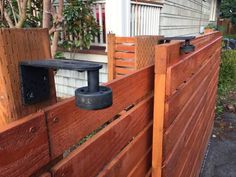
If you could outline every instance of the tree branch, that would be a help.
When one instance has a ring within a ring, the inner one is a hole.
[[[17,21],[15,12],[13,8],[12,1],[11,0],[7,1],[9,2],[10,6],[13,16],[15,24],[17,24]]]
[[[52,52],[52,57],[54,57],[56,53],[58,45],[59,33],[59,31],[55,31],[54,34],[54,36],[52,42],[52,48],[51,46]],[[60,23],[60,22],[62,19],[63,10],[64,4],[64,0],[59,0],[59,5],[57,15],[56,17],[59,23]],[[57,26],[56,24],[55,26]]]
[[[26,18],[26,11],[28,0],[24,0],[22,3],[21,9],[22,11],[20,16],[19,19],[18,23],[16,24],[16,28],[21,28],[22,27],[24,22],[25,22]]]
[[[6,19],[6,21],[10,28],[14,28],[14,25],[10,17],[7,13],[8,12],[4,11],[4,8],[2,3],[0,3],[0,10],[1,10],[3,14],[5,19]]]

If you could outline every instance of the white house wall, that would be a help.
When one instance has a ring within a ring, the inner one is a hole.
[[[163,35],[167,36],[188,35],[195,35],[199,34],[201,26],[205,26],[209,23],[211,8],[211,0],[205,0],[206,2],[202,0],[165,0],[164,3],[163,7],[161,11],[160,30],[160,34]]]
[[[188,35],[198,35],[200,31],[200,27],[203,27],[209,24],[210,16],[212,7],[211,0],[206,0],[206,2],[199,0],[165,0],[163,5],[161,9],[161,13],[160,18],[156,18],[156,22],[161,24],[157,24],[151,23],[151,27],[156,27],[153,34],[159,34],[167,36]],[[87,77],[85,73],[80,73],[72,71],[59,70],[55,77],[56,89],[58,97],[68,97],[73,96],[76,88],[88,85],[87,84]],[[105,55],[83,54],[79,53],[73,54],[67,52],[63,54],[66,58],[70,58],[89,61],[102,63],[103,69],[100,70],[100,82],[103,83],[107,82],[108,78],[107,69],[107,56]],[[115,6],[114,4],[118,3],[120,7],[125,4],[125,0],[120,1],[118,0],[106,0],[111,2],[106,5],[106,7],[112,6],[111,10],[106,10],[106,13],[116,13],[116,11],[122,9]],[[126,36],[127,34],[127,20],[125,23],[126,25],[122,27],[118,27],[114,25],[113,28],[107,28],[118,34]],[[112,20],[111,16],[106,20],[110,20],[107,25],[117,24],[122,25],[122,19],[118,19]],[[146,32],[148,30],[143,30]]]
[[[85,72],[81,72],[66,70],[58,70],[58,71],[55,76],[55,81],[56,91],[57,97],[64,98],[74,96],[75,89],[80,87],[87,86],[87,73]],[[82,54],[77,53],[71,55],[71,54],[67,52],[63,54],[66,58],[70,58],[88,61],[99,63],[103,65],[103,68],[99,70],[99,75],[100,83],[106,83],[108,80],[107,57],[106,55]]]

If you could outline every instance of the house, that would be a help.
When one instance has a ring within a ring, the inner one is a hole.
[[[83,50],[76,53],[64,52],[64,57],[69,58],[98,62],[103,64],[103,68],[100,72],[100,82],[107,82],[107,66],[106,43],[106,34],[111,32],[119,36],[153,35],[176,36],[193,35],[197,35],[203,32],[204,27],[211,23],[216,23],[219,1],[217,0],[99,0],[95,2],[93,9],[95,18],[100,26],[101,33],[93,42],[90,50]],[[86,83],[86,77],[85,73],[81,73],[61,70],[59,70],[55,78],[56,86],[58,97],[66,97],[74,95],[74,90],[78,87],[84,86]]]

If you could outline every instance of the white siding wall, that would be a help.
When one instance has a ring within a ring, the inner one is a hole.
[[[211,8],[211,4],[212,0],[206,0],[206,3],[202,0],[165,0],[164,5],[161,11],[161,15],[160,34],[163,35],[167,36],[186,35],[195,35],[199,34],[200,28],[201,26],[205,26],[209,23]]]
[[[80,87],[87,86],[87,73],[85,72],[81,72],[65,70],[58,70],[58,71],[54,78],[55,78],[55,82],[56,88],[57,97],[64,98],[74,96],[75,89]],[[73,58],[83,60],[90,61],[98,63],[98,62],[103,65],[103,68],[99,70],[99,75],[100,83],[105,83],[108,81],[107,66],[107,56],[103,55],[93,55],[79,54],[75,54]],[[71,58],[69,53],[64,54],[66,58]]]
[[[160,25],[160,34],[166,36],[189,35],[195,35],[199,34],[200,28],[205,26],[209,23],[212,6],[212,0],[206,0],[206,2],[199,0],[165,0],[163,6],[161,10]],[[87,84],[87,78],[86,73],[81,73],[70,71],[63,70],[59,70],[55,77],[57,96],[60,97],[67,97],[74,96],[74,92],[76,88],[88,85]],[[71,58],[89,61],[99,62],[103,65],[103,69],[100,70],[100,79],[101,83],[107,82],[107,56],[103,55],[78,54],[72,55],[68,53],[64,53],[66,58]],[[159,17],[155,21],[159,24]],[[113,4],[114,3],[119,0],[112,0]],[[120,21],[119,25],[122,25],[122,21]],[[153,21],[152,27],[155,26]],[[121,1],[125,3],[125,0]],[[158,31],[158,28],[154,31]],[[107,13],[111,11],[106,11]]]

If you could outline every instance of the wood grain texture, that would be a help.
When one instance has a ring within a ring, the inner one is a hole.
[[[107,42],[108,44],[107,46],[108,50],[108,54],[107,52],[108,56],[108,80],[111,81],[115,78],[115,70],[114,72],[115,62],[114,54],[115,52],[115,34],[108,34],[107,36],[108,40]]]
[[[47,59],[51,58],[48,31],[45,29],[0,29],[0,57],[1,61],[0,70],[1,71],[0,76],[1,89],[0,94],[0,113],[1,117],[0,122],[0,127],[29,114],[35,112],[43,107],[50,105],[56,102],[56,98],[54,82],[53,74],[54,73],[50,72],[50,81],[51,89],[50,100],[38,104],[25,106],[22,102],[20,86],[19,67],[19,62],[24,60],[28,60]]]
[[[140,99],[153,91],[154,79],[154,66],[150,66],[125,77],[111,82],[106,85],[113,90],[113,105],[109,108],[97,111],[90,111],[82,110],[76,107],[74,98],[61,102],[51,107],[47,108],[46,112],[49,132],[49,136],[51,144],[52,159],[63,153],[63,151],[71,146],[100,126],[112,118],[124,109],[133,104]]]
[[[165,141],[165,148],[164,152],[166,161],[164,163],[164,172],[165,176],[174,176],[175,174],[179,174],[178,168],[182,168],[182,164],[178,164],[179,160],[185,161],[186,157],[187,157],[185,153],[188,153],[189,149],[189,146],[186,146],[186,141],[190,141],[196,137],[196,132],[198,131],[199,127],[195,129],[193,128],[197,125],[202,123],[204,116],[208,113],[204,112],[204,111],[209,103],[211,103],[207,98],[207,92],[213,93],[215,94],[216,93],[212,92],[212,88],[215,88],[216,78],[218,77],[212,78],[212,82],[208,82],[208,86],[205,90],[206,92],[200,96],[198,97],[202,97],[198,105],[196,108],[188,118],[189,118],[190,123],[182,122],[185,126],[185,128],[177,127],[178,125],[177,123],[173,126],[171,130],[173,130],[176,128],[180,128],[175,131],[172,131],[166,132]],[[190,105],[189,103],[189,107],[193,109],[195,106]],[[214,75],[217,76],[218,72],[214,72]],[[200,141],[201,137],[197,140]],[[177,121],[181,122],[181,119]],[[183,116],[188,116],[187,114]],[[173,134],[176,133],[176,136]],[[179,132],[176,131],[179,130]],[[173,140],[173,142],[170,141]],[[179,155],[182,154],[181,156]]]
[[[120,77],[119,75],[125,75],[130,74],[130,71],[135,70],[137,70],[147,66],[152,65],[154,64],[155,54],[155,45],[159,43],[159,40],[163,37],[161,36],[147,36],[125,37],[117,37],[114,35],[109,34],[108,37],[108,56],[110,64],[109,65],[109,74],[112,79],[108,79],[111,80]]]
[[[212,68],[217,61],[219,65],[219,60],[216,60],[215,57],[217,55],[213,55],[210,59],[207,60],[204,64],[188,81],[182,85],[182,89],[181,87],[177,92],[176,91],[173,95],[169,96],[168,100],[166,103],[166,107],[165,113],[166,115],[165,124],[164,126],[166,130],[173,122],[176,118],[176,117],[180,112],[183,108],[183,107],[186,103],[193,95],[193,94],[200,84],[201,84],[205,77]],[[221,53],[220,52],[219,50],[217,54]],[[168,86],[170,86],[169,83]]]
[[[0,128],[0,177],[23,177],[30,176],[33,172],[37,170],[49,162],[49,149],[47,132],[45,118],[42,112],[30,116],[20,120],[14,122],[3,128]]]
[[[165,102],[166,78],[166,74],[168,55],[169,52],[167,48],[160,45],[155,48],[156,57],[155,62],[155,70],[154,101],[154,107],[153,128],[153,136],[152,157],[152,176],[155,177],[161,177],[162,172],[163,140],[164,123],[165,109]]]
[[[116,67],[115,69],[117,74],[121,74],[125,75],[134,73],[135,71],[135,70],[130,68]]]
[[[146,174],[150,171],[152,163],[151,164],[152,160],[152,150],[151,147],[148,151],[140,160],[136,166],[129,174],[127,177],[145,177]]]
[[[135,58],[135,54],[133,53],[119,52],[115,52],[114,58],[115,57],[117,59],[134,59]]]
[[[162,160],[161,165],[162,174],[157,177],[197,177],[200,171],[201,165],[209,138],[212,130],[214,115],[215,102],[220,61],[221,41],[222,38],[219,32],[205,35],[192,41],[196,48],[195,52],[188,54],[180,54],[174,62],[171,62],[171,57],[176,54],[167,54],[165,58],[167,59],[167,69],[165,97],[165,104],[164,108],[165,112],[164,119],[164,129],[162,145]],[[159,46],[160,47],[168,49],[168,47],[177,45],[177,43],[172,43]],[[153,172],[152,176],[156,177]],[[154,101],[155,106],[156,101]],[[155,147],[153,143],[153,148]]]
[[[144,154],[146,154],[151,147],[152,145],[152,123],[149,123],[149,124],[132,142],[123,149],[121,153],[106,166],[98,176],[99,177],[109,177],[124,176],[128,176],[129,172],[137,165],[138,161],[142,158]]]
[[[132,138],[137,136],[150,122],[152,120],[153,104],[152,95],[146,99],[142,101],[138,104],[132,109],[113,122],[86,142],[80,147],[73,152],[66,158],[56,165],[52,170],[54,177],[60,176],[77,177],[91,177],[97,175],[104,167],[110,161],[127,145]],[[151,159],[149,163],[151,164]]]
[[[134,68],[135,65],[134,61],[130,60],[132,61],[128,60],[116,60],[116,66],[123,67],[128,67],[126,68],[131,67],[129,68]]]
[[[167,87],[167,95],[171,95],[179,86],[185,82],[195,74],[204,62],[206,60],[210,58],[214,53],[219,52],[220,52],[221,45],[221,41],[222,37],[218,37],[218,38],[198,50],[197,50],[186,57],[179,62],[172,66],[168,68],[167,73],[167,81],[170,86],[171,87]]]
[[[116,51],[130,52],[130,53],[134,52],[133,53],[135,52],[135,48],[134,44],[132,45],[133,44],[129,45],[131,44],[124,45],[126,44],[116,44],[115,49],[116,47]]]
[[[115,41],[117,44],[124,43],[135,43],[135,38],[133,37],[116,37]]]
[[[45,173],[44,173],[38,177],[52,177],[51,174],[52,173],[47,172]]]

